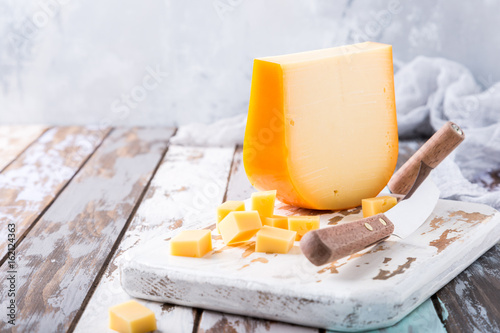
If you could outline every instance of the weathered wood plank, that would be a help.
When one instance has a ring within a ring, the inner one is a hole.
[[[446,327],[449,332],[500,332],[500,244],[497,244],[453,280],[440,290],[434,299],[434,304],[440,309],[441,317],[444,322]]]
[[[0,174],[0,225],[0,259],[6,255],[7,235],[7,224],[15,222],[15,241],[19,243],[27,231],[45,209],[50,205],[61,190],[75,174],[102,141],[109,130],[101,131],[83,127],[58,127],[47,131]]]
[[[80,307],[105,262],[109,259],[115,243],[164,153],[173,130],[171,129],[117,129],[113,131],[33,228],[17,250],[17,291],[16,295],[17,307],[17,320],[13,331],[24,332],[43,332],[66,331]],[[10,326],[4,320],[0,324],[0,330],[9,330]],[[0,269],[2,276],[7,276],[8,265],[3,265]],[[9,299],[2,296],[1,305],[5,308]],[[6,295],[6,285],[0,285],[2,295]]]
[[[107,310],[110,306],[118,304],[132,298],[120,287],[120,277],[118,268],[122,259],[127,255],[127,251],[160,235],[169,238],[181,229],[205,227],[213,222],[216,206],[222,203],[234,150],[233,148],[203,148],[171,146],[151,183],[143,201],[137,211],[117,250],[75,328],[75,332],[99,332],[106,331],[108,320]],[[189,308],[140,300],[140,302],[155,312],[159,330],[175,332],[192,332],[196,310]]]
[[[318,332],[317,329],[293,325],[248,317],[245,317],[209,311],[204,311],[201,318],[198,330],[198,333],[221,333],[219,332],[229,333],[243,332],[250,333],[263,333],[267,332],[280,333],[307,333]]]
[[[46,131],[48,127],[39,125],[30,125],[26,126],[0,126],[0,172],[9,164],[14,160],[32,143],[44,132]]]
[[[252,192],[255,192],[256,190],[250,183],[244,169],[243,160],[242,147],[240,146],[236,150],[232,167],[231,171],[230,182],[230,186],[228,186],[226,194],[227,200],[244,200],[249,198]]]
[[[270,321],[250,317],[231,315],[210,311],[203,311],[201,317],[198,332],[262,332],[266,331],[277,332],[307,332],[309,333],[318,332],[318,329],[315,329]],[[243,164],[242,148],[238,147],[235,153],[232,167],[226,194],[226,200],[244,200],[249,198],[252,192],[256,191],[250,183],[246,175]]]

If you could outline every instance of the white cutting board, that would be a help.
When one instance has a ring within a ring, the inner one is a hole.
[[[214,251],[202,258],[173,257],[169,253],[169,242],[162,236],[127,253],[121,266],[121,283],[126,292],[132,296],[146,299],[257,317],[334,330],[353,331],[381,328],[395,324],[457,275],[496,243],[500,238],[500,213],[491,207],[479,204],[445,200],[440,200],[433,213],[421,227],[410,236],[402,240],[392,236],[389,240],[344,259],[319,267],[314,266],[301,253],[298,241],[288,254],[268,254],[254,252],[254,242],[234,247],[225,246],[218,234],[212,233]],[[345,223],[362,217],[359,209],[321,215],[321,226],[326,227],[330,223]],[[296,209],[282,205],[276,214],[293,215]],[[209,226],[214,221],[206,221]]]

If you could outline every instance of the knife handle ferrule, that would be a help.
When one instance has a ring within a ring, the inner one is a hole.
[[[386,238],[392,234],[394,230],[394,224],[382,213],[367,218],[335,226],[311,231],[305,234],[300,243],[301,250],[308,259],[314,264],[318,266],[337,260],[355,253]]]

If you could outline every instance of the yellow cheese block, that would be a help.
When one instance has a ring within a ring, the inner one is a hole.
[[[154,312],[136,301],[132,300],[109,308],[109,328],[122,333],[141,333],[153,331],[157,329],[156,321]]]
[[[383,44],[368,42],[346,46],[287,55],[254,59],[250,101],[243,150],[244,166],[251,184],[260,190],[277,189],[277,197],[280,201],[297,206],[315,209],[344,209],[359,206],[362,198],[375,197],[388,182],[396,166],[398,150],[398,141],[393,78],[392,46]]]
[[[378,197],[364,199],[362,201],[362,205],[363,217],[369,217],[381,213],[383,213],[395,206],[397,203],[397,198],[390,196],[382,196]]]
[[[267,226],[279,228],[284,229],[288,229],[288,217],[284,216],[274,215],[271,217],[264,217],[262,220],[263,225],[267,225]]]
[[[212,245],[211,230],[184,230],[177,235],[171,239],[170,244],[171,250],[171,254],[177,256],[198,257],[202,257],[206,254],[212,250]]]
[[[276,195],[277,191],[275,190],[269,190],[271,191],[255,192],[251,194],[251,210],[257,210],[261,218],[261,219],[265,217],[272,217],[273,215]]]
[[[256,233],[262,226],[261,220],[257,211],[235,211],[229,213],[219,224],[219,230],[223,240],[227,245],[247,241],[256,234]]]
[[[231,211],[244,211],[245,209],[245,203],[242,201],[226,201],[217,208],[217,221],[216,228],[218,233],[219,231],[218,226],[219,222],[223,220]]]
[[[255,251],[257,252],[280,253],[284,254],[289,252],[289,250],[293,247],[296,235],[296,232],[268,226],[264,226],[256,233],[256,244]]]
[[[319,229],[320,223],[320,216],[288,216],[288,230],[297,232],[296,239],[299,242],[304,234],[312,230]]]

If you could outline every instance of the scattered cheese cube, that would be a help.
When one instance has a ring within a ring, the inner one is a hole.
[[[219,223],[219,230],[223,240],[227,245],[250,240],[262,226],[258,211],[232,211]]]
[[[296,240],[299,241],[303,235],[309,231],[316,229],[319,229],[320,223],[320,216],[288,216],[288,229],[292,231],[297,231]]]
[[[381,213],[386,212],[397,204],[397,198],[390,196],[382,196],[378,197],[370,198],[366,199],[362,199],[362,205],[363,217],[369,217]]]
[[[154,312],[141,304],[134,300],[132,300],[109,308],[109,319],[110,317],[109,326],[110,328],[121,333],[140,333],[153,331],[157,329],[156,321]]]
[[[243,201],[226,201],[217,208],[217,232],[219,232],[218,224],[232,211],[244,211],[245,209],[245,205]]]
[[[212,250],[212,245],[211,230],[184,230],[177,235],[171,239],[170,243],[171,249],[171,254],[176,256],[197,257],[202,257],[210,251]]]
[[[251,194],[251,210],[256,210],[259,214],[261,219],[265,217],[272,217],[273,215],[276,195],[277,191],[275,189],[270,191],[256,192]]]
[[[286,254],[293,247],[296,235],[296,232],[268,226],[264,226],[257,232],[256,237],[256,244],[255,251],[260,252],[281,253]]]
[[[275,215],[271,217],[264,217],[262,220],[263,225],[267,225],[267,226],[279,228],[284,229],[288,229],[288,217],[284,216]]]

